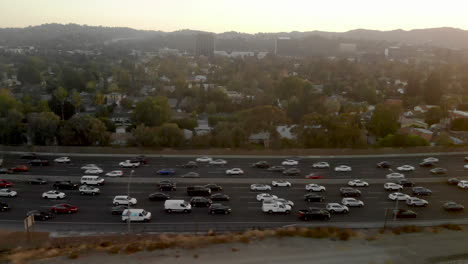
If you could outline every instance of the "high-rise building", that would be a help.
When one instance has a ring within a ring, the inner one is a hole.
[[[215,45],[215,38],[214,34],[210,33],[200,33],[196,35],[195,52],[197,56],[203,55],[204,56],[210,57],[214,55]]]

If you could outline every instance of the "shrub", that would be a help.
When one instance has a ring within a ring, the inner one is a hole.
[[[109,254],[118,254],[120,251],[120,247],[118,246],[114,246],[110,247],[107,251]]]
[[[68,255],[69,260],[70,259],[77,259],[79,257],[79,253],[76,251],[74,251],[72,252]]]
[[[441,227],[446,228],[444,229],[459,231],[463,229],[461,226],[452,224],[444,224],[446,225],[441,225]]]
[[[142,250],[142,249],[139,244],[135,243],[134,243],[127,245],[125,248],[125,253],[128,254],[133,254]]]

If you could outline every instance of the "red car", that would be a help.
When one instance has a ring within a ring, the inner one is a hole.
[[[12,183],[5,180],[0,180],[0,188],[6,188],[13,187],[13,184]]]
[[[305,176],[306,179],[320,179],[325,178],[321,175],[320,175],[313,173],[311,173]]]
[[[54,213],[69,213],[67,214],[76,213],[78,210],[79,209],[75,206],[67,204],[60,204],[56,205],[51,208],[51,212]]]
[[[29,171],[29,167],[25,165],[19,165],[10,169],[14,172],[27,172]]]

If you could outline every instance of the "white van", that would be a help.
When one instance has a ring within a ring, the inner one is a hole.
[[[123,222],[132,221],[138,221],[149,222],[151,219],[151,212],[146,211],[143,209],[125,209],[122,214],[122,220]]]
[[[262,211],[266,213],[284,213],[289,214],[291,211],[291,206],[289,205],[284,204],[280,202],[264,202],[262,205]]]
[[[186,213],[191,212],[191,204],[186,201],[182,200],[166,200],[164,206],[165,210],[167,213],[176,212],[182,212]]]
[[[98,176],[92,176],[86,175],[81,177],[81,184],[92,185],[103,185],[105,182],[106,181],[102,178]]]

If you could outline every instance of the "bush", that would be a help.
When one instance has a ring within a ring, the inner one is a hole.
[[[79,257],[79,253],[75,251],[71,252],[68,256],[69,259],[77,259]]]
[[[468,131],[468,119],[462,118],[457,118],[452,121],[452,125],[451,129],[455,131]]]
[[[142,249],[139,244],[135,243],[134,243],[127,245],[125,248],[125,253],[128,254],[133,254],[142,250]]]
[[[118,246],[114,246],[110,247],[107,251],[109,254],[118,254],[120,251],[120,247]]]
[[[463,228],[461,226],[452,224],[444,224],[446,225],[441,225],[441,227],[445,228],[445,229],[457,231],[463,230]]]
[[[388,135],[378,141],[377,146],[382,147],[409,147],[424,146],[428,146],[429,144],[425,139],[417,135],[407,135],[398,134],[394,135]]]

